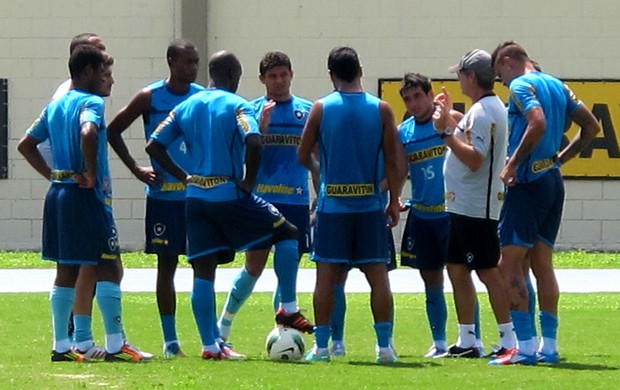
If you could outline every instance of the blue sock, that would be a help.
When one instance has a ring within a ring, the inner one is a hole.
[[[298,258],[298,241],[291,239],[282,241],[275,243],[274,269],[277,276],[280,289],[282,303],[287,303],[296,301],[296,284],[298,267],[299,263]]]
[[[164,336],[164,341],[169,342],[178,340],[176,330],[176,324],[175,315],[160,315],[160,319],[163,332]]]
[[[558,323],[559,323],[558,319],[559,318],[548,312],[542,311],[539,314],[539,318],[541,326],[541,333],[543,337],[553,339],[557,339]]]
[[[215,343],[214,328],[215,319],[214,296],[214,286],[213,281],[198,278],[194,278],[193,288],[191,295],[191,303],[194,316],[199,332],[203,346],[211,345]]]
[[[346,308],[345,283],[340,283],[335,286],[334,293],[334,304],[331,317],[331,336],[332,340],[343,340],[344,327],[344,323]]]
[[[93,340],[92,329],[92,317],[88,315],[74,315],[73,319],[74,323],[74,340],[76,344],[86,341]]]
[[[444,294],[443,287],[437,287],[433,288],[425,289],[426,297],[426,310],[429,323],[433,339],[434,340],[439,340],[446,341],[447,306]]]
[[[385,348],[389,347],[390,338],[392,337],[392,331],[393,325],[389,322],[374,323],[374,327],[377,337],[377,343],[380,348]]]
[[[327,348],[330,334],[330,326],[328,325],[324,325],[320,326],[315,326],[314,331],[314,332],[316,343],[317,348]]]
[[[510,315],[513,322],[515,332],[518,340],[520,344],[524,342],[529,342],[532,338],[532,334],[531,323],[529,314],[518,311],[510,311]]]
[[[282,301],[281,298],[281,296],[279,284],[278,284],[275,289],[272,297],[273,301],[274,312],[277,312],[279,308]]]
[[[122,310],[121,303],[121,292],[119,284],[107,281],[101,281],[96,283],[96,297],[102,316],[106,335],[119,334],[123,334],[123,327],[121,319]]]
[[[259,277],[252,276],[248,273],[245,267],[244,267],[235,278],[233,282],[233,285],[225,303],[224,308],[224,313],[220,319],[221,323],[226,326],[230,326],[233,318],[251,294]]]
[[[54,340],[57,341],[65,340],[69,338],[68,333],[68,323],[73,305],[75,294],[75,288],[53,286],[49,296],[50,303],[52,314],[52,323],[54,336]]]
[[[475,307],[475,311],[474,315],[475,315],[474,321],[475,325],[475,336],[476,340],[481,340],[481,335],[480,314],[480,309],[478,300],[476,298]]]
[[[531,317],[532,331],[533,337],[536,337],[537,333],[536,328],[536,322],[535,318],[536,308],[536,293],[533,287],[533,285],[529,274],[527,274],[525,278],[525,283],[528,293],[528,313]]]

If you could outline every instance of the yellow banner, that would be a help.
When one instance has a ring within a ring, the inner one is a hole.
[[[584,179],[597,178],[620,178],[620,149],[618,141],[620,131],[615,128],[620,125],[620,81],[590,81],[574,80],[565,82],[576,95],[588,108],[592,110],[601,125],[602,130],[592,144],[581,153],[562,167],[563,177]],[[379,96],[390,104],[393,109],[398,124],[407,116],[406,110],[399,93],[401,79],[379,79]],[[432,82],[434,94],[439,93],[444,86],[453,99],[455,109],[461,111],[467,110],[471,104],[469,99],[461,93],[458,81],[452,80],[436,80]],[[496,83],[495,91],[505,103],[508,99],[508,89],[499,83]],[[574,123],[565,133],[565,142],[571,139],[579,129]]]

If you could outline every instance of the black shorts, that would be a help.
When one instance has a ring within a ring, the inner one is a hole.
[[[465,264],[468,268],[472,270],[493,268],[497,266],[500,254],[499,240],[498,235],[498,221],[490,219],[469,217],[452,213],[449,213],[450,217],[450,233],[448,249],[448,263],[459,264]]]

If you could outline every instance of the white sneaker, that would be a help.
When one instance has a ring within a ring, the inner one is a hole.
[[[343,341],[335,341],[337,342],[332,342],[332,346],[330,351],[330,355],[335,356],[345,356],[346,352],[345,345]]]
[[[85,356],[88,361],[103,361],[106,355],[106,351],[104,347],[98,346],[93,343],[93,345],[85,351],[79,351],[78,349],[78,352]]]

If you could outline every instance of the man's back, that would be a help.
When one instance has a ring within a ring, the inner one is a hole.
[[[360,212],[378,210],[383,208],[380,192],[379,183],[384,174],[380,161],[382,157],[383,128],[379,110],[380,99],[363,92],[355,93],[334,92],[321,99],[323,106],[323,113],[319,133],[319,151],[321,159],[321,196],[318,209],[325,212]]]

